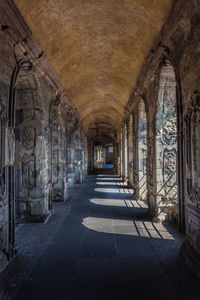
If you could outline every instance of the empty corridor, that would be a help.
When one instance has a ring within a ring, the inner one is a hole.
[[[21,250],[18,256],[1,275],[0,282],[5,299],[67,299],[76,300],[89,299],[93,300],[108,299],[199,299],[198,287],[196,282],[184,267],[177,256],[183,239],[172,226],[151,222],[147,214],[147,209],[144,202],[133,200],[132,192],[119,178],[108,175],[89,176],[87,182],[75,188],[70,199],[67,203],[57,203],[55,214],[47,224],[31,224],[20,227],[17,233],[17,242]]]

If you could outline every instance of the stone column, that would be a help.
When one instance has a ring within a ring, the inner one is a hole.
[[[123,125],[121,132],[121,171],[122,179],[125,180],[125,150],[124,135],[124,127]]]
[[[147,200],[149,208],[150,215],[156,220],[157,220],[158,214],[158,210],[156,192],[156,184],[157,186],[156,179],[156,140],[155,119],[155,115],[151,114],[147,114]]]
[[[138,184],[139,184],[138,159],[138,113],[136,108],[133,113],[133,135],[132,133],[133,141],[132,139],[133,145],[133,160],[132,164],[133,174],[133,182],[134,196],[138,199],[139,192],[139,188]]]
[[[132,187],[133,185],[133,119],[132,114],[131,112],[128,124],[128,182]]]
[[[119,170],[118,162],[119,156],[119,144],[117,138],[117,137],[116,135],[113,147],[113,150],[114,154],[113,152],[114,156],[113,154],[114,160],[113,162],[114,166],[114,174],[117,175],[117,174],[120,175]]]

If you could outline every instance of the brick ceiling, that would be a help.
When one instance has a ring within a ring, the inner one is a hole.
[[[134,88],[140,71],[150,50],[159,40],[159,33],[168,16],[173,0],[38,0],[15,0],[16,4],[30,27],[37,41],[48,57],[58,74],[69,99],[77,108],[86,126],[100,122],[107,122],[117,127],[121,123],[125,107]]]

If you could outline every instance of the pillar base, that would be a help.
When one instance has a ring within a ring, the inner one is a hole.
[[[8,258],[4,252],[0,250],[0,272],[2,272],[6,267],[9,263],[9,259]]]
[[[48,222],[48,221],[54,214],[55,213],[53,209],[52,211],[47,212],[46,214],[40,215],[23,215],[19,221],[19,223],[44,223]]]
[[[61,189],[57,188],[58,189],[54,188],[56,189],[53,189],[53,202],[64,202],[64,200],[63,189]]]

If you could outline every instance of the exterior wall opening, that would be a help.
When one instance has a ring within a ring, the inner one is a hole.
[[[114,150],[113,146],[95,146],[94,149],[94,165],[96,169],[100,169],[105,168],[112,169],[114,166]]]

